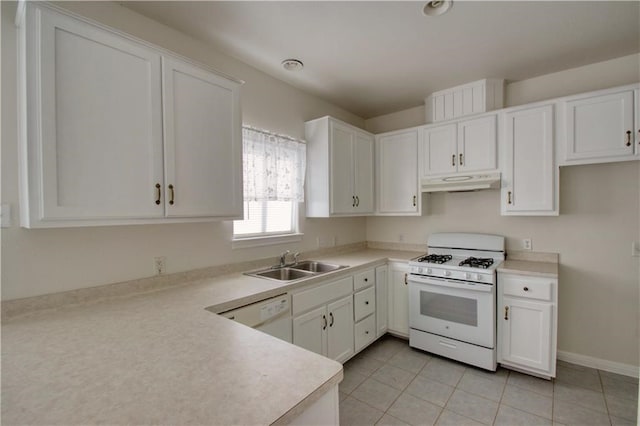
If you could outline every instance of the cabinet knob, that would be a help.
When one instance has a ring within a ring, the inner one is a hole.
[[[368,278],[364,278],[364,282],[368,282]]]
[[[527,292],[529,291],[529,288],[525,286],[523,289],[526,293]]]
[[[369,332],[370,331],[365,331],[365,335],[366,333],[368,336]]]
[[[627,137],[626,146],[631,146],[631,136],[632,132],[631,131],[627,131],[626,134]]]
[[[365,301],[365,305],[369,305],[369,301]]]
[[[155,187],[157,196],[156,197],[155,204],[158,205],[161,203],[161,187],[160,183],[156,183]]]

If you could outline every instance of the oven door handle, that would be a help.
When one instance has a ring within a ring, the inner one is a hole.
[[[428,285],[432,287],[445,287],[458,289],[472,291],[491,293],[493,289],[493,285],[468,282],[459,282],[445,279],[417,277],[413,275],[409,275],[409,284],[416,284],[420,286]]]

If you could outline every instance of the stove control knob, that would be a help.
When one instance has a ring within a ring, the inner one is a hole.
[[[427,268],[426,273],[428,274],[432,274],[432,270],[431,268]]]
[[[424,268],[420,267],[418,268],[417,269],[417,273],[419,274],[423,274],[423,269]]]
[[[451,272],[447,270],[447,271],[444,272],[444,275],[448,277],[449,276],[451,275]]]
[[[483,280],[483,276],[481,274],[477,274],[476,279],[478,280],[476,281],[481,281]]]
[[[471,279],[471,274],[469,273],[465,273],[465,279]]]

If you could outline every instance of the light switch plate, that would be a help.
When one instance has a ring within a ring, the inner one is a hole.
[[[640,257],[640,242],[635,241],[637,242],[632,242],[632,256],[635,257]]]
[[[11,205],[7,203],[0,205],[0,227],[4,228],[8,228],[11,227]]]

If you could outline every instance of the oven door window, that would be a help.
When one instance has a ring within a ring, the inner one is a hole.
[[[478,327],[478,300],[464,297],[442,294],[421,290],[420,293],[420,313],[422,316],[435,318],[446,321],[470,326],[474,327]]]

